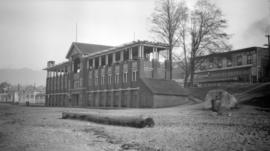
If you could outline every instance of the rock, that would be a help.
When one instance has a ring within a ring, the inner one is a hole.
[[[205,98],[204,108],[207,109],[212,109],[212,111],[217,112],[221,112],[225,110],[231,109],[237,107],[237,101],[235,97],[233,95],[222,89],[216,89],[208,91],[208,92]]]

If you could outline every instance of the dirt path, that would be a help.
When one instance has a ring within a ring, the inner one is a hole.
[[[171,108],[157,109],[134,109],[112,110],[85,109],[75,108],[58,108],[36,107],[30,107],[2,104],[0,104],[0,150],[7,151],[49,151],[56,151],[60,150],[65,151],[75,151],[130,150],[225,150],[270,150],[270,114],[268,110],[257,110],[256,108],[248,106],[242,106],[239,110],[235,110],[227,114],[220,116],[215,115],[209,111],[202,110],[200,105],[188,105]],[[82,121],[60,119],[62,111],[83,112],[93,112],[101,114],[129,115],[133,114],[153,116],[156,124],[154,128],[147,128],[141,129],[125,127],[98,124]]]

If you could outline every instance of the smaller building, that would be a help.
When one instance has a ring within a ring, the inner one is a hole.
[[[25,103],[29,102],[29,104],[41,105],[45,105],[45,92],[35,91],[36,90],[31,91],[27,90],[29,91],[24,91],[20,93],[19,98],[19,104],[27,104]]]
[[[14,103],[18,102],[19,98],[18,93],[13,91],[8,91],[10,92],[0,93],[0,102],[3,103]]]
[[[246,48],[232,51],[216,53],[196,58],[196,61],[199,65],[194,75],[194,83],[203,86],[209,86],[226,84],[238,82],[239,83],[251,83],[260,82],[264,81],[267,77],[267,68],[269,65],[269,52],[267,48],[255,47]]]
[[[3,103],[7,103],[9,99],[9,97],[8,93],[0,93],[0,102]]]

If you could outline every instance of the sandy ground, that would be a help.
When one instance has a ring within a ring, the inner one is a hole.
[[[193,105],[183,105],[178,107],[158,109],[133,109],[111,110],[94,109],[64,108],[30,107],[4,104],[0,104],[0,151],[85,151],[89,151],[132,150],[143,150],[147,151],[162,150],[171,151],[187,150],[198,151],[205,150],[209,151],[214,150],[222,151],[233,150],[257,150],[270,150],[270,111],[250,106],[242,106],[237,110],[233,110],[222,115],[218,115],[207,110],[203,110],[201,104]],[[125,115],[144,115],[153,117],[156,125],[152,128],[145,128],[141,129],[135,128],[116,126],[98,124],[84,121],[65,119],[61,119],[61,113],[64,111],[79,112],[92,112],[102,114]]]

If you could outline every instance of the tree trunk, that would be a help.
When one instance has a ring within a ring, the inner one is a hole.
[[[193,86],[194,79],[194,75],[195,63],[195,59],[193,55],[190,60],[190,86]]]
[[[172,45],[170,45],[169,50],[169,69],[170,77],[169,77],[171,81],[172,79]]]
[[[75,119],[88,121],[98,123],[106,124],[110,125],[114,125],[127,126],[140,128],[149,127],[153,127],[155,123],[154,122],[153,118],[146,116],[145,117],[136,115],[128,116],[120,115],[122,116],[110,115],[105,115],[94,113],[78,113],[66,112],[62,112],[62,119]]]
[[[184,45],[183,43],[184,54],[185,68],[185,74],[184,83],[184,87],[187,87],[188,79],[189,74],[188,69],[187,55],[186,52],[187,54],[186,50],[185,39],[184,37]]]
[[[187,71],[185,72],[184,83],[184,87],[187,87],[188,85],[188,79],[189,75]]]

